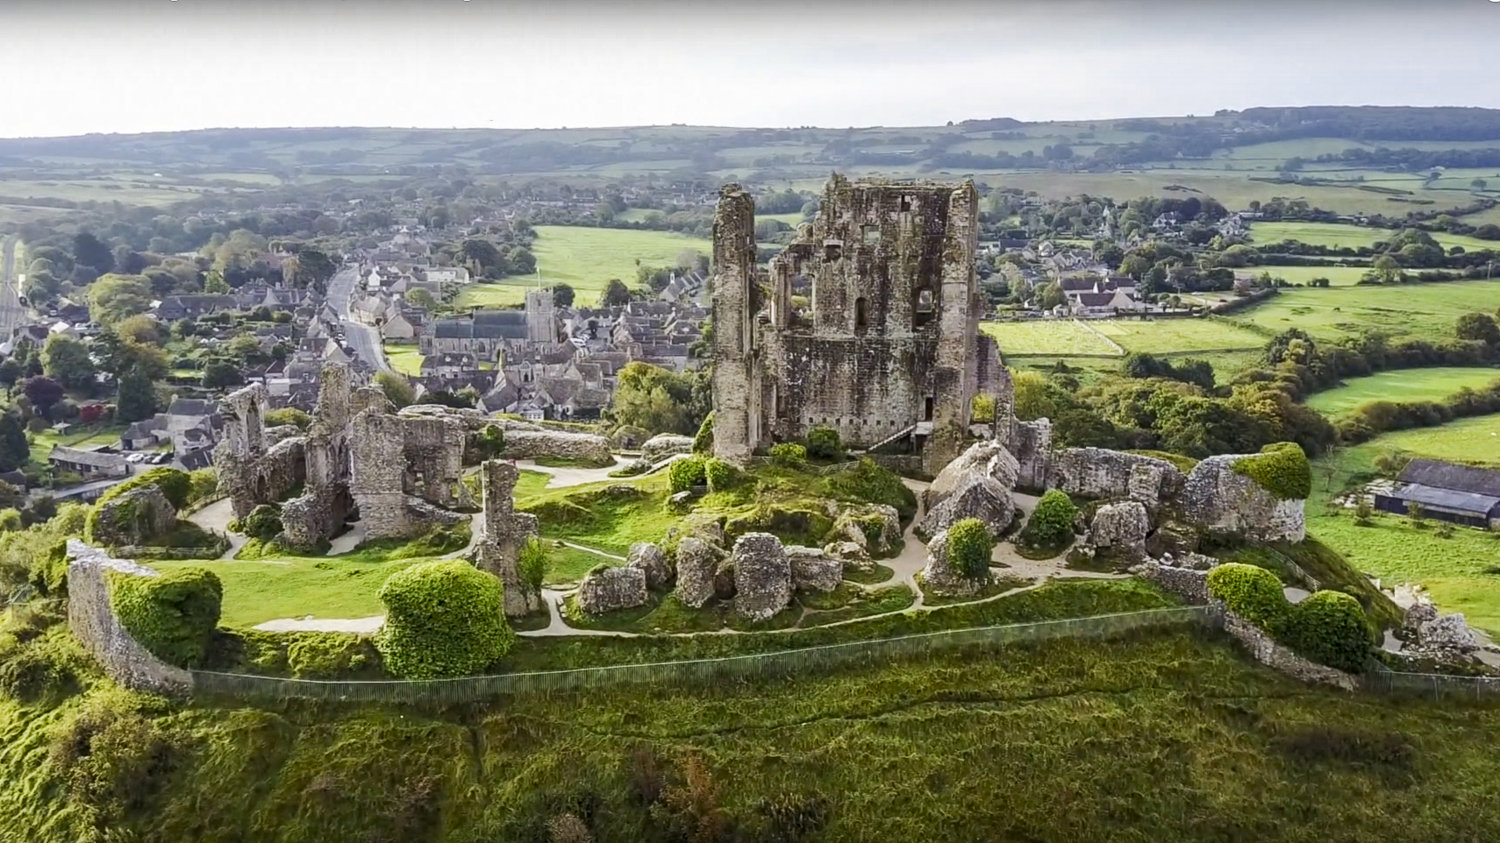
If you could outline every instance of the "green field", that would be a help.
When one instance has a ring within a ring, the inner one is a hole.
[[[1379,513],[1370,527],[1357,526],[1348,510],[1328,508],[1328,500],[1349,486],[1374,476],[1373,462],[1382,454],[1399,452],[1445,460],[1490,462],[1500,466],[1500,414],[1459,420],[1440,427],[1415,429],[1386,434],[1361,445],[1341,449],[1314,462],[1314,493],[1308,504],[1308,531],[1339,552],[1359,569],[1381,578],[1387,587],[1404,582],[1421,582],[1442,611],[1462,611],[1473,624],[1500,637],[1500,541],[1494,533],[1459,526],[1451,538],[1439,538],[1430,522],[1421,529],[1412,526],[1405,517]]]
[[[124,425],[76,425],[62,435],[50,428],[41,432],[28,434],[30,445],[30,458],[33,463],[46,466],[49,454],[56,445],[89,449],[107,445],[117,445],[124,430]]]
[[[1390,240],[1399,231],[1335,223],[1295,222],[1255,222],[1250,227],[1250,234],[1255,242],[1262,245],[1272,244],[1285,240],[1293,240],[1312,245],[1333,248],[1353,248],[1372,247],[1375,243]],[[1483,240],[1470,236],[1433,232],[1432,236],[1445,249],[1460,247],[1468,251],[1491,250],[1500,251],[1500,242]]]
[[[676,266],[679,254],[686,249],[709,255],[712,249],[710,241],[667,232],[564,226],[536,226],[537,238],[533,247],[543,286],[566,282],[577,291],[579,305],[594,305],[609,280],[617,278],[634,288],[638,266]],[[477,283],[463,286],[454,304],[459,308],[508,306],[523,304],[526,289],[536,287],[538,278],[515,278],[491,284]]]
[[[392,368],[401,373],[410,376],[419,376],[424,357],[415,346],[407,345],[386,345],[383,350]]]
[[[318,618],[357,618],[383,614],[385,610],[377,595],[380,588],[391,574],[424,560],[419,558],[374,562],[365,562],[339,558],[287,558],[274,560],[244,560],[153,562],[152,567],[164,571],[187,567],[205,567],[213,571],[223,583],[222,625],[233,628],[249,628],[270,620],[311,616]]]
[[[1381,330],[1393,336],[1417,336],[1431,338],[1450,336],[1459,316],[1471,311],[1495,312],[1500,306],[1500,279],[1425,284],[1373,285],[1333,289],[1292,289],[1236,314],[1234,318],[1277,332],[1295,327],[1305,330],[1316,337],[1333,338],[1355,334],[1368,329]]]
[[[987,322],[981,324],[981,331],[995,338],[1003,354],[1007,356],[1042,355],[1057,356],[1089,355],[1115,357],[1121,354],[1120,350],[1100,335],[1076,320],[1039,320],[1015,322]]]
[[[1174,353],[1233,350],[1258,350],[1266,344],[1267,337],[1247,328],[1213,319],[1181,318],[1143,320],[1125,319],[1090,321],[1089,325],[1130,352]]]
[[[1257,266],[1247,269],[1237,271],[1236,275],[1256,277],[1267,274],[1295,285],[1306,285],[1315,279],[1327,278],[1332,286],[1355,286],[1370,268],[1362,266]]]
[[[1310,407],[1329,416],[1341,414],[1369,401],[1381,400],[1398,401],[1439,401],[1464,388],[1480,389],[1500,380],[1500,369],[1481,367],[1433,367],[1386,371],[1371,376],[1351,379],[1338,388],[1323,391],[1310,396],[1305,403]]]

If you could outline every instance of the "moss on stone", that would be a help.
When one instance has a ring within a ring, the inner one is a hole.
[[[1266,446],[1260,454],[1241,458],[1233,462],[1232,470],[1251,479],[1268,492],[1282,499],[1305,499],[1311,494],[1311,476],[1310,463],[1299,445],[1289,442],[1282,442]]]

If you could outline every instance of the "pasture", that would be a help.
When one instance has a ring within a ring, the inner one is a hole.
[[[564,226],[536,226],[537,238],[533,247],[542,285],[549,287],[564,282],[575,288],[579,305],[594,305],[610,279],[617,278],[634,288],[638,266],[676,266],[679,254],[686,250],[708,255],[712,249],[710,241],[667,232]],[[459,308],[514,306],[524,304],[525,290],[538,286],[537,276],[510,278],[491,283],[475,283],[462,287],[454,303]]]
[[[1258,266],[1237,271],[1236,275],[1249,275],[1257,277],[1265,273],[1294,285],[1308,285],[1315,279],[1324,278],[1329,280],[1331,286],[1337,287],[1357,285],[1369,268],[1364,266]]]
[[[1076,320],[1051,319],[1013,322],[987,322],[981,324],[981,331],[996,339],[1003,354],[1008,357],[1034,355],[1063,356],[1090,356],[1119,357],[1122,351],[1098,333]]]
[[[1255,222],[1249,227],[1253,242],[1264,246],[1287,240],[1331,248],[1371,248],[1377,243],[1389,241],[1399,231],[1337,223],[1295,222]],[[1432,236],[1445,249],[1460,247],[1467,251],[1500,250],[1500,242],[1483,240],[1470,236],[1433,232]]]
[[[1500,380],[1500,369],[1484,367],[1433,367],[1385,371],[1366,377],[1350,379],[1343,386],[1314,394],[1305,401],[1307,406],[1328,416],[1337,416],[1370,401],[1382,400],[1404,402],[1411,401],[1439,401],[1465,388],[1480,389]]]
[[[1214,319],[1182,318],[1161,319],[1117,319],[1092,321],[1087,324],[1129,352],[1144,352],[1167,354],[1206,351],[1235,350],[1240,351],[1261,349],[1268,338],[1245,327]]]
[[[1475,311],[1494,313],[1500,306],[1500,279],[1423,284],[1367,285],[1330,289],[1292,289],[1236,314],[1234,319],[1277,332],[1297,327],[1317,337],[1331,339],[1356,334],[1366,330],[1378,330],[1393,336],[1418,336],[1432,338],[1451,336],[1456,320],[1464,313]]]
[[[384,348],[384,352],[391,367],[398,372],[410,376],[417,376],[421,374],[421,366],[424,358],[416,346],[386,344]]]
[[[1500,636],[1500,534],[1459,526],[1448,539],[1438,536],[1431,522],[1416,528],[1403,516],[1377,513],[1371,526],[1358,526],[1348,509],[1329,505],[1330,499],[1374,477],[1374,461],[1383,454],[1401,453],[1447,460],[1488,462],[1500,466],[1500,414],[1458,420],[1439,427],[1407,430],[1386,434],[1361,445],[1343,448],[1313,461],[1314,490],[1307,506],[1309,532],[1345,556],[1358,569],[1380,578],[1386,587],[1405,582],[1421,582],[1443,612],[1463,611],[1471,624]]]

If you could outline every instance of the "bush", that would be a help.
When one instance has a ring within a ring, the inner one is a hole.
[[[401,678],[426,679],[474,674],[494,664],[508,652],[515,638],[503,614],[502,588],[499,579],[461,560],[445,560],[419,564],[391,575],[378,594],[387,609],[387,621],[374,641],[390,673]]]
[[[1282,442],[1265,446],[1260,454],[1239,459],[1231,465],[1234,471],[1250,478],[1267,491],[1281,499],[1306,499],[1311,493],[1311,466],[1301,447],[1295,443]]]
[[[55,624],[40,635],[23,642],[16,634],[0,634],[0,693],[23,702],[34,702],[59,699],[77,689],[80,684],[80,677],[89,674],[91,659],[65,625]]]
[[[272,504],[262,504],[257,506],[244,518],[238,522],[239,531],[248,537],[268,541],[275,539],[283,531],[283,525],[280,506]]]
[[[733,465],[717,458],[710,457],[704,461],[704,471],[707,484],[711,491],[722,491],[730,488],[736,480],[738,473]]]
[[[505,445],[504,429],[500,426],[495,424],[487,424],[482,428],[471,435],[471,443],[473,452],[473,462],[481,462],[498,457],[504,451]]]
[[[217,493],[218,480],[216,470],[210,467],[189,471],[189,491],[188,500],[190,504],[207,499]]]
[[[701,457],[694,456],[676,460],[671,463],[669,471],[669,483],[670,491],[675,494],[697,486],[704,486],[707,482],[705,460]]]
[[[1238,563],[1226,563],[1211,569],[1206,579],[1210,595],[1224,601],[1228,608],[1248,621],[1275,635],[1290,605],[1285,598],[1280,580],[1271,572],[1256,566]]]
[[[306,431],[312,423],[312,416],[305,411],[295,407],[285,407],[272,410],[265,414],[264,421],[267,426],[278,426],[289,425]]]
[[[1077,508],[1067,494],[1059,490],[1054,489],[1046,492],[1041,498],[1018,538],[1023,545],[1039,549],[1060,549],[1068,544],[1074,533],[1074,522],[1077,515]]]
[[[549,558],[546,547],[538,537],[533,535],[529,537],[518,553],[518,568],[521,580],[535,592],[540,592],[547,572]]]
[[[829,490],[842,499],[867,503],[889,505],[896,509],[903,522],[915,515],[917,504],[915,494],[903,482],[900,476],[878,464],[870,457],[863,457],[859,461],[828,476],[827,486]]]
[[[370,661],[365,651],[365,638],[349,633],[319,632],[301,634],[289,647],[287,653],[287,664],[295,677],[310,679],[331,679],[356,673]]]
[[[708,454],[713,451],[714,441],[713,429],[714,415],[711,411],[705,417],[694,438],[691,451],[696,454]]]
[[[223,586],[215,574],[203,568],[184,568],[152,577],[110,572],[108,578],[111,606],[125,628],[147,650],[167,663],[183,667],[195,667],[201,663],[220,616]]]
[[[48,760],[63,772],[69,802],[86,807],[100,829],[124,821],[127,815],[141,810],[167,785],[183,751],[171,734],[159,727],[151,715],[159,712],[141,710],[149,699],[118,689],[106,693],[91,695],[78,714],[55,731]]]
[[[977,580],[988,579],[994,540],[985,524],[977,518],[964,518],[952,524],[947,531],[947,552],[950,563],[967,578]]]
[[[840,436],[836,430],[830,427],[820,426],[811,429],[806,438],[807,453],[811,458],[832,461],[842,460],[845,455]]]
[[[803,445],[795,443],[779,443],[772,446],[768,452],[773,464],[786,468],[799,469],[804,468],[807,458],[807,450]]]
[[[1283,623],[1281,638],[1287,645],[1308,658],[1331,667],[1351,672],[1359,672],[1363,667],[1372,643],[1373,631],[1358,600],[1344,593],[1324,590],[1314,593],[1298,604],[1291,605]]]

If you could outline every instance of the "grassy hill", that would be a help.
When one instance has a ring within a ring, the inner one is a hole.
[[[1167,631],[1124,640],[1010,648],[994,654],[957,654],[792,679],[695,687],[597,689],[438,712],[292,704],[268,709],[205,702],[185,708],[100,688],[53,709],[0,701],[0,839],[46,843],[91,839],[258,841],[546,841],[548,820],[567,811],[582,818],[600,842],[652,840],[1182,840],[1383,839],[1393,825],[1430,839],[1493,839],[1500,834],[1500,815],[1477,808],[1500,796],[1500,757],[1493,751],[1500,710],[1378,698],[1311,689],[1246,661],[1227,642]],[[718,831],[695,839],[679,836],[687,824]]]

